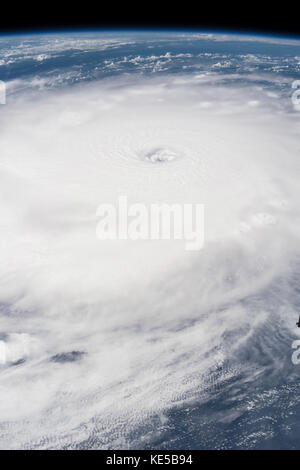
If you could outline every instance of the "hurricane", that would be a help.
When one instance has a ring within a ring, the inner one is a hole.
[[[0,362],[0,447],[23,449],[159,449],[299,448],[300,368],[292,362],[293,344],[300,336],[295,324],[299,317],[300,155],[300,105],[292,99],[293,83],[300,74],[299,40],[226,34],[158,33],[82,33],[0,37],[0,78],[6,86],[6,104],[0,105],[0,350],[5,355]],[[204,204],[204,245],[200,251],[186,251],[183,240],[99,240],[96,234],[99,204],[116,205],[119,197],[126,195],[130,204]]]

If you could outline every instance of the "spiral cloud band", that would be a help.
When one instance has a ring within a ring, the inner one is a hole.
[[[0,365],[0,444],[2,448],[140,448],[160,446],[171,433],[183,412],[190,414],[196,405],[204,410],[198,421],[192,420],[203,447],[208,446],[204,425],[231,422],[256,409],[254,388],[263,382],[273,402],[288,374],[299,374],[290,361],[290,349],[299,300],[299,226],[300,122],[296,104],[281,94],[280,85],[291,83],[286,77],[249,71],[249,61],[240,73],[216,73],[212,70],[226,67],[226,58],[217,59],[211,72],[197,71],[191,74],[184,67],[175,73],[155,73],[173,60],[189,60],[189,56],[176,58],[166,47],[155,59],[139,56],[126,59],[126,63],[148,66],[155,61],[150,73],[118,74],[69,86],[36,88],[36,79],[12,80],[7,83],[10,100],[0,108],[0,229],[0,339],[2,351]],[[201,251],[184,251],[184,240],[100,240],[96,233],[98,221],[97,208],[102,204],[115,205],[121,195],[126,195],[129,204],[202,204],[205,208],[205,243]],[[228,391],[226,406],[208,412],[204,405],[219,396],[222,388]],[[241,447],[252,444],[240,432],[234,445]],[[112,57],[104,64],[111,69],[125,59]],[[37,50],[38,62],[47,60],[44,50]],[[232,381],[238,381],[238,393],[230,395]],[[275,319],[282,333],[273,327]],[[245,385],[250,394],[245,397]]]

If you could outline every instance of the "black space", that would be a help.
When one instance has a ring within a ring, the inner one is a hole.
[[[147,28],[151,29],[156,28],[220,30],[231,30],[245,32],[258,32],[286,34],[294,36],[300,36],[300,6],[287,3],[270,4],[260,1],[242,2],[236,3],[224,1],[220,3],[210,0],[193,2],[187,1],[173,2],[162,0],[149,2],[141,1],[137,3],[124,1],[120,3],[114,2],[108,0],[95,2],[84,1],[69,3],[62,1],[53,0],[45,3],[24,2],[17,4],[7,1],[1,6],[0,25],[0,32],[7,32],[56,29],[115,28],[129,28],[140,29]]]

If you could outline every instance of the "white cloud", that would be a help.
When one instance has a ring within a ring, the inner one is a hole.
[[[0,389],[0,417],[4,421],[0,447],[58,447],[77,444],[94,434],[100,447],[130,446],[129,432],[155,413],[161,414],[177,403],[193,399],[205,386],[210,372],[239,351],[271,314],[271,304],[263,292],[275,288],[278,277],[289,274],[289,261],[298,254],[299,231],[298,136],[295,116],[285,112],[286,104],[279,99],[270,101],[263,89],[222,84],[216,76],[177,77],[116,79],[60,90],[30,99],[29,94],[0,109],[0,207],[1,215],[0,274],[1,332],[26,339],[26,361],[20,366],[3,368]],[[101,202],[114,203],[120,194],[126,194],[131,202],[196,202],[205,204],[206,244],[202,253],[186,253],[178,242],[100,242],[96,237],[96,209]],[[140,158],[149,148],[171,146],[179,157],[162,165],[154,165]],[[78,361],[61,363],[50,360],[55,354],[81,350],[86,353]],[[220,381],[236,372],[231,368],[220,377]],[[288,295],[281,298],[281,306],[289,302]]]

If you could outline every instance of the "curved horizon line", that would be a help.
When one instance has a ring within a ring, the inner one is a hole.
[[[29,29],[27,28],[17,28],[6,31],[0,31],[0,37],[21,36],[31,35],[52,34],[90,33],[126,32],[131,33],[185,33],[213,34],[216,35],[227,34],[233,36],[252,36],[260,38],[267,38],[293,40],[300,40],[300,34],[283,32],[276,31],[272,32],[254,28],[217,27],[217,26],[212,27],[176,26],[138,26],[134,25],[124,26],[113,25],[109,26],[69,26],[48,26]]]

